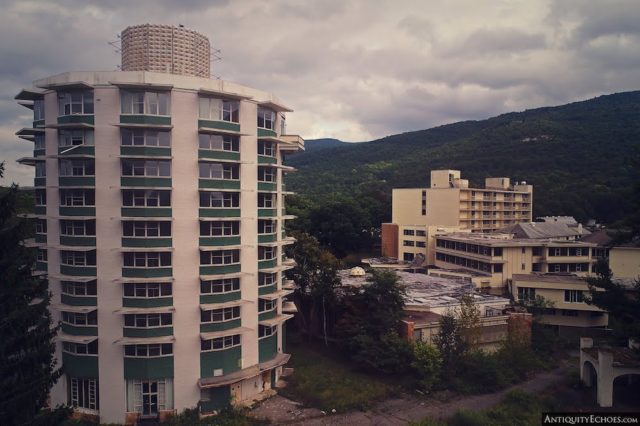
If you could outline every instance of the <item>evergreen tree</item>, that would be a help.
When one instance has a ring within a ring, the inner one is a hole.
[[[17,217],[15,210],[18,196],[18,188],[15,184],[0,193],[0,373],[0,423],[8,425],[18,425],[29,424],[46,402],[50,388],[59,376],[60,372],[54,368],[54,355],[55,345],[51,342],[58,329],[51,327],[51,320],[48,308],[50,297],[47,288],[47,281],[41,277],[31,275],[35,260],[34,250],[25,246],[23,241],[28,233],[29,224],[25,219]],[[0,166],[0,177],[3,177],[3,162]]]

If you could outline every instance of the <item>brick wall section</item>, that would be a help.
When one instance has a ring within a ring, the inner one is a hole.
[[[382,224],[381,235],[382,244],[381,245],[382,252],[382,256],[398,258],[398,238],[399,228],[397,224],[385,223],[387,224]]]

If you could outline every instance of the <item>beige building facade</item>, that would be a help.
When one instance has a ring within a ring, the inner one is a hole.
[[[35,166],[36,205],[34,215],[38,253],[37,269],[48,276],[53,320],[63,324],[56,343],[56,358],[66,372],[51,390],[51,405],[68,404],[103,423],[132,423],[141,418],[159,418],[197,405],[202,413],[218,410],[232,401],[241,402],[273,387],[290,355],[285,354],[284,326],[290,316],[283,311],[283,299],[292,289],[282,273],[294,264],[283,256],[283,248],[294,241],[284,234],[284,174],[293,170],[282,163],[284,156],[305,148],[300,136],[285,134],[285,114],[291,111],[269,93],[220,80],[142,71],[68,72],[39,80],[15,97],[34,112],[34,124],[16,134],[34,144],[34,156],[21,161]]]
[[[468,180],[461,179],[461,172],[457,170],[432,170],[429,188],[394,189],[392,195],[392,224],[398,225],[397,252],[397,259],[411,262],[417,253],[422,253],[428,260],[434,256],[427,249],[430,243],[427,235],[436,233],[438,228],[446,230],[467,230],[471,232],[493,232],[506,226],[532,221],[533,186],[520,181],[512,185],[510,179],[505,177],[495,178],[486,178],[484,188],[470,188]],[[404,237],[412,237],[411,230],[419,232],[424,239],[413,239]],[[384,234],[385,228],[383,227],[383,241],[391,239]]]

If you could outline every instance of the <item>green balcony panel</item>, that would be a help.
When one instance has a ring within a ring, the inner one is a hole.
[[[62,323],[61,328],[63,332],[71,335],[90,336],[98,336],[98,326],[78,326],[65,323]]]
[[[35,156],[33,157],[41,157],[46,155],[46,150],[44,149],[34,149],[33,155]]]
[[[214,332],[227,330],[237,328],[241,326],[241,318],[223,322],[216,323],[212,323],[200,324],[200,332],[204,333],[207,332]]]
[[[68,146],[58,147],[58,154],[62,156],[69,155],[73,155],[74,156],[80,155],[95,156],[95,147],[88,145],[78,145],[74,146]]]
[[[268,294],[272,293],[276,291],[277,287],[274,283],[273,285],[263,286],[258,287],[258,294],[261,295]]]
[[[259,234],[258,237],[258,243],[264,243],[275,242],[277,239],[277,234],[273,233],[275,234]]]
[[[46,206],[35,206],[34,209],[34,214],[41,215],[46,215]]]
[[[237,132],[241,131],[240,130],[240,124],[236,123],[224,121],[208,120],[198,119],[198,127],[203,128],[216,129]]]
[[[42,187],[46,186],[46,177],[37,177],[35,178],[34,179],[34,186],[38,187]]]
[[[166,327],[144,328],[131,328],[127,327],[123,328],[123,337],[148,338],[152,337],[173,336],[173,326],[164,326]]]
[[[171,157],[171,147],[158,147],[136,146],[120,146],[120,154],[124,156],[130,156],[153,157]]]
[[[96,266],[78,266],[64,265],[60,265],[60,270],[61,274],[72,276],[80,276],[93,277],[97,276],[97,270]]]
[[[259,208],[258,211],[258,217],[273,217],[277,216],[277,209],[273,208]]]
[[[277,190],[276,183],[270,182],[258,182],[258,191],[275,191]]]
[[[171,188],[172,183],[172,179],[169,177],[121,177],[121,186],[126,187],[154,187]]]
[[[258,128],[257,131],[257,136],[258,138],[265,137],[277,137],[277,135],[275,131],[267,129]]]
[[[149,308],[160,307],[173,306],[173,297],[140,298],[133,298],[123,297],[122,302],[123,307]]]
[[[158,208],[150,207],[122,207],[121,210],[121,216],[124,217],[172,217],[172,209],[169,207],[156,207]]]
[[[208,412],[219,411],[231,404],[231,397],[230,386],[221,386],[202,390],[201,393],[205,399],[199,401],[200,412]],[[201,354],[201,364],[202,362],[202,355],[206,355],[210,353]]]
[[[67,176],[65,177],[59,177],[59,186],[63,187],[66,186],[80,186],[95,187],[95,176]]]
[[[240,152],[227,151],[209,150],[204,150],[200,149],[198,152],[198,157],[202,159],[216,159],[234,161],[240,161]]]
[[[259,363],[265,362],[274,358],[278,354],[277,347],[277,333],[275,333],[269,337],[265,337],[259,340]]]
[[[277,259],[273,259],[269,260],[266,260],[258,261],[258,269],[264,269],[273,268],[277,266]]]
[[[61,302],[64,304],[74,306],[97,306],[97,296],[76,296],[65,294],[61,294]]]
[[[199,208],[199,217],[240,217],[241,212],[240,209],[234,208]]]
[[[95,207],[91,206],[59,206],[59,212],[60,216],[95,216],[96,212]]]
[[[32,122],[33,126],[33,128],[40,128],[45,126],[45,120],[43,119],[39,119],[41,120],[35,120]]]
[[[145,268],[131,268],[124,267],[122,270],[122,277],[139,278],[146,278],[167,277],[171,277],[173,273],[172,267]]]
[[[241,297],[241,291],[235,291],[233,292],[224,293],[216,294],[210,294],[200,295],[200,304],[219,303],[223,303],[231,301],[239,300]]]
[[[277,163],[277,159],[274,157],[268,156],[258,155],[258,164],[275,164]]]
[[[96,237],[92,236],[70,236],[60,235],[60,244],[67,246],[96,246]]]
[[[144,358],[138,358],[124,357],[124,378],[128,380],[135,379],[155,379],[170,378],[174,377],[174,360],[173,356],[162,356],[164,357]]]
[[[240,190],[240,180],[229,180],[207,179],[199,179],[199,188],[204,189],[235,189]]]
[[[235,264],[231,265],[225,265],[217,266],[213,265],[205,266],[200,266],[200,275],[216,275],[234,273],[240,272],[241,268],[241,264]]]
[[[46,243],[47,241],[47,234],[35,234],[35,242],[38,243]]]
[[[35,264],[34,270],[47,272],[48,270],[48,263],[46,262],[37,261]]]
[[[126,124],[159,125],[163,126],[167,125],[171,125],[171,117],[167,116],[147,115],[143,115],[134,114],[130,115],[120,115],[120,124]]]
[[[60,116],[56,119],[58,124],[72,124],[91,125],[95,125],[94,115],[85,114],[83,115],[79,114],[70,115]]]
[[[172,238],[142,238],[126,237],[122,237],[121,243],[123,247],[145,247],[149,248],[166,247],[172,247]]]
[[[228,237],[200,237],[199,242],[200,246],[221,246],[240,245],[240,236],[230,236]]]
[[[74,377],[87,378],[98,378],[98,356],[93,355],[79,355],[62,352],[62,360],[64,373]]]
[[[276,309],[273,309],[273,310],[261,313],[259,313],[258,318],[259,321],[262,321],[274,318],[276,315],[277,314]]]
[[[214,370],[222,369],[225,375],[238,371],[241,367],[241,361],[242,351],[241,346],[237,346],[224,350],[201,352],[200,356],[201,378],[214,377]]]

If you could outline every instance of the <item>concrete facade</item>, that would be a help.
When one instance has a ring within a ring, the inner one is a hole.
[[[294,241],[282,233],[285,219],[283,175],[293,169],[282,164],[284,155],[305,148],[300,136],[284,134],[285,113],[291,111],[266,92],[207,78],[142,71],[115,72],[69,72],[36,81],[33,89],[23,90],[16,98],[27,105],[38,102],[44,104],[44,119],[35,116],[32,127],[19,131],[17,136],[35,143],[34,156],[21,161],[47,171],[33,182],[40,200],[32,217],[37,222],[38,270],[47,274],[52,298],[52,317],[63,324],[56,345],[56,358],[66,371],[51,391],[51,405],[68,404],[104,423],[131,423],[142,417],[158,418],[196,406],[203,412],[217,411],[231,401],[238,404],[272,388],[288,358],[284,344],[284,322],[291,317],[282,311],[283,299],[290,292],[283,282],[283,272],[294,264],[283,256],[283,247]],[[203,116],[203,99],[215,106]],[[143,101],[135,112],[137,96]],[[126,104],[132,98],[134,111]]]

